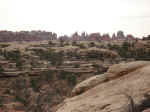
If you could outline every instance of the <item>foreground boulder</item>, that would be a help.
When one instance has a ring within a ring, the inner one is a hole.
[[[106,82],[110,80],[115,79],[122,76],[127,74],[131,72],[137,70],[135,69],[141,68],[150,64],[150,62],[142,61],[138,61],[134,62],[131,62],[127,64],[127,63],[116,64],[110,67],[106,73],[94,76],[76,85],[72,92],[72,96],[76,96],[83,93],[93,87],[94,87],[99,84]]]
[[[72,91],[72,96],[75,96],[80,94],[95,86],[99,84],[107,81],[107,78],[105,74],[100,74],[102,75],[97,75],[90,78],[78,84]]]
[[[133,112],[130,110],[138,110],[141,112],[146,109],[150,108],[150,80],[150,64],[149,62],[141,61],[136,61],[138,62],[127,63],[119,66],[119,65],[112,66],[108,71],[108,73],[116,74],[113,78],[109,78],[109,81],[102,83],[101,83],[90,89],[86,91],[80,95],[67,99],[61,104],[58,107],[58,108],[57,112],[130,112],[128,111]],[[124,71],[122,75],[119,75],[123,72],[122,71]],[[121,67],[121,71],[120,68],[119,67]]]

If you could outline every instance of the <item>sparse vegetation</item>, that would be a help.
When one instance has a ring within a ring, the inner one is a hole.
[[[76,68],[80,68],[80,64],[75,64],[74,67]]]
[[[11,45],[9,44],[0,44],[1,49],[2,48],[5,48]]]
[[[16,101],[21,103],[25,105],[27,105],[28,101],[27,103],[27,99],[24,99],[19,96],[16,96],[15,99]]]
[[[76,85],[77,82],[76,77],[75,75],[69,72],[62,71],[59,75],[59,79],[63,80],[67,80],[69,85],[72,86]]]
[[[0,73],[3,73],[4,71],[3,67],[0,65]]]
[[[31,85],[31,86],[35,92],[39,92],[39,85],[37,79],[31,79],[30,83]]]
[[[119,42],[119,40],[116,42],[112,40],[105,43],[105,39],[102,35],[103,40],[94,41],[100,36],[96,36],[96,38],[93,38],[87,35],[79,35],[76,33],[73,40],[70,40],[72,37],[63,38],[57,40],[51,37],[45,42],[25,43],[20,40],[16,45],[22,46],[17,48],[11,48],[12,44],[0,44],[0,73],[5,81],[5,83],[1,83],[2,91],[5,87],[8,88],[0,93],[8,96],[10,103],[15,102],[19,102],[24,105],[24,107],[27,112],[47,112],[43,109],[49,108],[51,111],[51,107],[55,106],[65,99],[63,98],[70,96],[72,90],[78,82],[80,82],[94,75],[99,75],[104,73],[113,64],[119,63],[122,61],[128,61],[128,59],[143,60],[148,60],[150,55],[150,47],[147,39],[141,40],[142,42],[135,41],[131,41],[126,40]],[[140,112],[146,108],[143,102],[142,105],[138,106],[138,110],[140,107]],[[0,108],[4,104],[2,96],[0,98]],[[132,97],[128,97],[132,104],[133,99]],[[133,109],[133,110],[129,112],[138,112]],[[116,59],[120,60],[117,62],[114,60]],[[133,105],[130,106],[134,109]],[[3,77],[3,73],[6,74]],[[83,41],[78,41],[80,39]],[[25,46],[22,45],[25,44]]]
[[[72,74],[71,74],[67,76],[67,80],[69,85],[74,86],[76,85],[77,81],[76,76]]]
[[[89,45],[89,47],[95,47],[95,43],[94,42],[90,42]]]
[[[0,96],[0,107],[3,107],[3,97]]]
[[[16,63],[16,67],[21,70],[22,70],[23,66],[23,62],[21,60],[17,60]]]
[[[20,60],[21,56],[21,52],[18,50],[8,51],[4,50],[2,54],[3,54],[4,57],[8,60],[12,60],[17,61],[15,60]]]

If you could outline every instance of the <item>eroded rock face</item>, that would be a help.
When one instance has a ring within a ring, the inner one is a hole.
[[[142,109],[147,110],[145,109],[149,107],[142,108],[139,106],[141,106],[147,97],[146,97],[150,92],[150,64],[149,62],[141,61],[136,61],[138,62],[134,62],[123,64],[111,66],[107,73],[117,74],[112,78],[111,76],[107,82],[98,84],[98,85],[88,90],[82,94],[65,100],[62,104],[59,105],[59,109],[55,112],[127,112],[130,108],[134,108],[130,105],[132,104],[132,99],[136,105]],[[89,83],[85,85],[89,85],[90,86],[93,84]],[[126,95],[131,96],[131,99]],[[123,72],[122,76],[120,74]],[[90,79],[88,79],[89,81],[90,83]],[[85,84],[83,81],[83,85]],[[78,87],[80,86],[76,86],[76,88]],[[82,85],[82,83],[79,84]],[[144,110],[139,110],[142,111]]]

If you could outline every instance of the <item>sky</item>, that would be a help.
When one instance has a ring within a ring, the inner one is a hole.
[[[59,35],[63,35],[65,34],[70,35],[77,31],[80,33],[84,31],[88,33],[97,32],[104,33],[108,33],[112,34],[114,31],[115,33],[119,30],[123,30],[127,34],[132,34],[137,37],[147,36],[150,32],[150,0],[0,0],[0,30],[20,31],[23,30],[43,30],[55,32]]]

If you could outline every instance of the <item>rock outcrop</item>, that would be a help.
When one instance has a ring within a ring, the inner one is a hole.
[[[127,63],[116,64],[110,67],[107,73],[109,75],[107,75],[109,79],[114,79],[114,78],[122,76],[132,72],[138,69],[148,65],[150,64],[150,62],[144,61],[135,61],[137,62],[132,62],[125,64]]]
[[[102,74],[94,76],[82,82],[77,85],[76,86],[73,90],[72,92],[72,96],[76,96],[82,93],[95,86],[102,83],[109,81],[113,79],[115,79],[122,76],[127,74],[133,71],[134,71],[139,68],[149,65],[150,63],[145,61],[138,61],[136,62],[131,62],[127,64],[126,63],[116,64],[112,66],[108,69],[107,73]]]
[[[99,84],[107,81],[107,78],[105,74],[101,74],[103,75],[97,75],[90,78],[78,84],[72,91],[72,96],[75,96],[80,94],[95,86]]]
[[[106,59],[114,59],[119,58],[119,56],[117,52],[108,50],[106,49],[101,49],[94,47],[90,48],[89,48],[85,50],[81,50],[78,52],[80,56],[90,58],[92,58],[103,59],[101,58]]]
[[[150,79],[150,62],[140,61],[136,61],[138,62],[133,62],[115,65],[111,67],[108,71],[106,75],[107,75],[108,81],[103,83],[101,83],[101,78],[97,78],[98,85],[97,84],[94,78],[89,79],[81,83],[74,88],[79,88],[83,86],[89,89],[80,95],[70,98],[66,99],[63,103],[58,106],[58,110],[55,112],[128,112],[134,109],[134,110],[138,109],[140,112],[149,108],[150,108],[150,96]],[[72,90],[75,91],[75,90],[76,89]]]
[[[21,41],[35,41],[50,40],[55,40],[57,39],[57,35],[56,33],[41,31],[30,31],[32,32],[26,31],[15,32],[9,31],[0,31],[0,42],[6,42]]]

